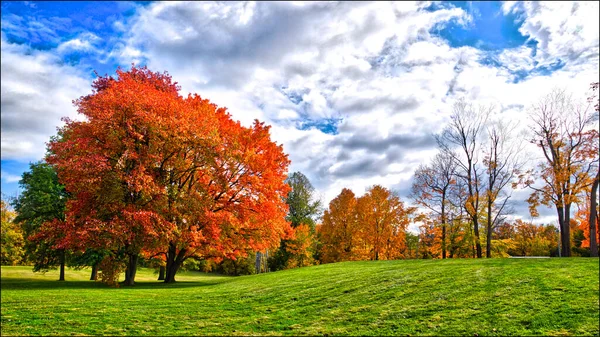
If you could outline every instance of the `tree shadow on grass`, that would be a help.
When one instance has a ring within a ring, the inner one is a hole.
[[[228,279],[198,281],[178,281],[174,283],[168,284],[161,281],[144,281],[138,282],[133,286],[125,286],[120,284],[118,288],[110,287],[107,285],[97,281],[55,281],[26,278],[12,278],[8,279],[2,279],[0,285],[1,290],[47,290],[90,289],[113,289],[118,291],[123,289],[130,290],[149,290],[174,289],[198,287],[213,286],[225,283],[232,281]]]

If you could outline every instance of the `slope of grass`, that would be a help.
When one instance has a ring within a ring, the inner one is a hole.
[[[191,272],[178,275],[176,284],[168,285],[155,281],[156,275],[149,270],[139,270],[135,287],[114,289],[88,280],[89,270],[77,271],[67,270],[67,282],[57,282],[57,273],[33,274],[28,267],[2,267],[1,282],[1,335],[319,335],[599,335],[599,259],[564,258],[560,259],[519,259],[351,262],[325,265],[244,277],[227,277]]]

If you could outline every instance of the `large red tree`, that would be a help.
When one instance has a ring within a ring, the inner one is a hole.
[[[275,246],[289,227],[285,219],[287,208],[282,199],[289,190],[284,181],[289,162],[281,147],[270,140],[269,127],[256,121],[252,127],[244,127],[232,120],[227,112],[197,95],[180,96],[178,87],[167,74],[154,73],[146,68],[133,67],[130,71],[118,70],[116,78],[100,77],[93,83],[93,93],[74,102],[85,119],[81,121],[66,120],[66,124],[51,143],[48,161],[56,165],[61,181],[73,197],[67,205],[67,222],[70,229],[65,241],[75,248],[102,248],[127,256],[126,284],[134,284],[136,265],[140,254],[164,254],[167,262],[165,282],[174,282],[177,270],[187,258],[233,258],[244,255],[248,249],[261,250],[267,246]]]

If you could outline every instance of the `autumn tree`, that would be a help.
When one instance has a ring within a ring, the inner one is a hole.
[[[595,178],[592,173],[591,187],[588,210],[589,216],[588,225],[590,256],[594,257],[598,257],[598,242],[597,237],[599,225],[598,206],[597,200],[598,196],[598,189],[600,182],[600,168],[597,164],[595,168],[596,172]],[[600,85],[600,82],[591,83],[592,96],[588,98],[589,103],[594,104],[594,109],[596,112],[596,119],[600,111],[600,100],[597,93]],[[593,142],[598,143],[598,138]],[[597,157],[598,153],[593,154]]]
[[[513,238],[514,244],[514,248],[508,252],[514,256],[549,256],[552,254],[552,250],[557,248],[556,227],[552,226],[537,225],[517,219],[513,224],[514,230],[514,234]]]
[[[16,223],[14,221],[16,214],[10,207],[4,199],[0,200],[1,226],[1,246],[0,265],[16,265],[22,262],[24,257],[24,246],[25,244],[23,234],[24,234],[20,226]]]
[[[356,260],[361,258],[357,250],[360,241],[356,210],[357,199],[351,190],[344,188],[336,198],[332,199],[327,210],[324,211],[322,223],[319,230],[319,237],[322,245],[321,262],[326,263]]]
[[[313,249],[315,236],[308,224],[301,224],[293,229],[293,235],[287,241],[286,250],[290,253],[290,257],[287,262],[286,269],[308,266],[314,264]]]
[[[456,175],[463,180],[467,188],[468,196],[465,207],[470,219],[474,232],[476,251],[477,258],[482,258],[482,252],[479,229],[479,219],[481,207],[481,191],[482,183],[481,178],[482,170],[479,166],[481,146],[481,135],[484,130],[484,126],[493,107],[480,106],[476,107],[462,98],[454,104],[449,124],[437,138],[439,146],[453,158],[457,166]]]
[[[65,204],[68,198],[68,193],[60,182],[56,170],[52,165],[45,162],[30,163],[30,170],[22,174],[22,179],[18,182],[22,192],[12,203],[18,216],[13,220],[22,226],[26,240],[25,250],[28,257],[34,264],[34,271],[41,271],[60,266],[59,281],[65,281],[65,266],[67,255],[67,249],[59,243],[65,235],[60,230],[44,231],[43,228],[62,227],[65,220]]]
[[[378,260],[382,259],[389,260],[403,257],[406,250],[405,236],[405,232],[411,220],[411,216],[415,213],[416,208],[412,207],[406,207],[399,197],[387,189],[379,185],[375,185],[368,190],[366,194],[361,197],[357,200],[357,219],[360,230],[359,234],[363,243],[359,245],[359,249],[368,254],[368,258],[372,260]]]
[[[531,109],[530,116],[532,123],[532,135],[531,142],[541,149],[544,160],[539,166],[537,172],[529,171],[520,176],[520,183],[531,188],[533,192],[528,200],[532,212],[536,215],[536,209],[539,205],[554,206],[557,212],[561,238],[562,256],[571,257],[570,221],[572,204],[579,202],[579,196],[586,187],[590,185],[590,176],[593,166],[589,159],[590,154],[597,153],[598,131],[588,128],[597,119],[590,112],[589,106],[576,103],[564,90],[556,89],[549,94],[540,99]],[[542,185],[536,185],[533,176],[540,178]]]
[[[483,162],[486,170],[487,180],[485,197],[486,213],[486,257],[490,259],[492,251],[492,237],[493,231],[499,222],[500,218],[508,210],[507,205],[511,195],[505,192],[505,188],[512,182],[521,166],[520,161],[517,156],[521,149],[518,143],[511,142],[513,126],[509,124],[500,123],[493,124],[488,130],[488,143]]]
[[[430,165],[420,165],[415,172],[414,177],[411,196],[417,204],[422,206],[439,216],[441,231],[441,256],[444,260],[447,255],[447,221],[448,195],[452,186],[456,180],[455,174],[456,170],[456,165],[453,157],[447,151],[442,151],[435,156]]]
[[[288,227],[284,217],[287,211],[283,198],[289,191],[284,179],[289,162],[281,147],[270,141],[269,127],[257,121],[250,127],[244,127],[232,120],[224,108],[219,108],[197,95],[179,96],[179,88],[167,73],[155,73],[144,67],[134,67],[129,71],[117,70],[117,77],[100,77],[94,81],[92,93],[75,101],[79,113],[85,117],[83,121],[65,120],[66,124],[59,132],[61,140],[51,142],[48,160],[57,166],[60,178],[73,197],[67,205],[68,242],[73,248],[89,247],[111,252],[101,265],[109,268],[125,256],[125,284],[133,286],[139,257],[163,254],[166,259],[165,283],[174,282],[177,271],[188,258],[205,259],[218,259],[244,256],[249,249],[259,250],[276,244]]]

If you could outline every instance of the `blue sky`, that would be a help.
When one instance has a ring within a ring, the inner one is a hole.
[[[439,132],[447,120],[452,102],[459,97],[497,105],[496,119],[518,119],[535,98],[560,85],[582,94],[598,76],[598,3],[443,2],[439,3],[237,3],[85,2],[2,2],[2,194],[15,195],[18,179],[31,162],[43,159],[45,143],[61,124],[61,117],[78,118],[70,101],[88,93],[95,73],[113,74],[118,66],[128,68],[132,63],[147,65],[155,71],[168,71],[186,92],[196,92],[221,106],[227,106],[234,117],[248,125],[255,117],[272,125],[273,139],[282,144],[292,160],[291,170],[305,172],[327,203],[347,186],[360,196],[369,185],[380,184],[397,190],[406,199],[415,167],[435,155],[434,133]]]

